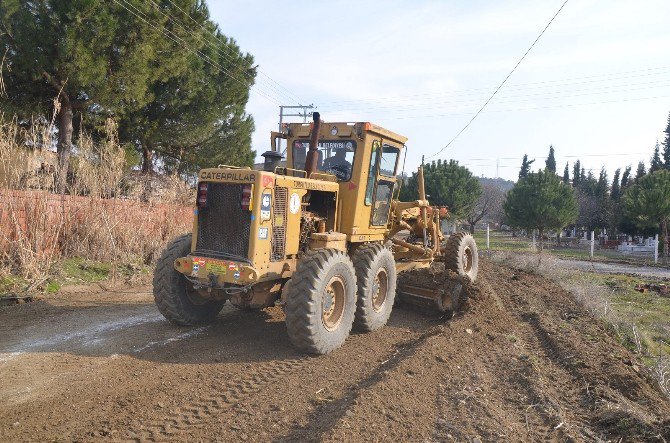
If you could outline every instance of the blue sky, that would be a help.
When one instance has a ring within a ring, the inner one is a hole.
[[[252,147],[260,154],[269,148],[269,131],[277,129],[279,104],[314,103],[325,121],[370,121],[409,137],[406,171],[413,171],[422,159],[440,150],[457,134],[508,73],[564,1],[332,1],[326,2],[266,1],[249,2],[209,0],[211,15],[225,33],[235,39],[243,50],[253,54],[261,72],[247,108],[257,122]],[[477,175],[515,179],[524,153],[543,165],[550,143],[556,148],[558,169],[578,158],[596,174],[605,165],[611,179],[614,169],[643,160],[648,163],[657,139],[662,142],[670,107],[670,35],[667,24],[670,8],[668,0],[620,1],[570,0],[560,15],[488,107],[450,147],[435,158],[459,160]]]

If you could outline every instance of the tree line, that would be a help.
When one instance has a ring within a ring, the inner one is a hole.
[[[537,230],[541,238],[550,232],[556,232],[566,228],[599,232],[606,229],[609,235],[621,234],[650,236],[659,233],[664,243],[663,249],[668,255],[668,230],[670,223],[670,115],[663,143],[655,146],[648,169],[644,162],[640,162],[634,173],[631,166],[616,169],[610,182],[606,168],[602,167],[597,176],[583,166],[580,160],[565,164],[562,174],[558,174],[555,148],[551,146],[543,167],[532,173],[534,161],[524,154],[519,173],[519,180],[507,194],[495,185],[481,183],[470,171],[455,160],[436,160],[424,166],[425,188],[432,204],[449,206],[452,220],[467,221],[472,233],[476,224],[484,218],[500,220],[513,227],[531,232]],[[418,199],[418,175],[414,173],[402,186],[399,194],[402,201]]]
[[[250,144],[255,122],[245,109],[256,74],[253,56],[242,52],[234,40],[226,36],[211,19],[204,0],[34,0],[2,0],[0,7],[0,113],[17,116],[20,123],[26,126],[39,119],[53,119],[57,130],[54,136],[60,166],[67,169],[72,153],[76,153],[77,137],[83,132],[101,137],[106,119],[113,118],[118,125],[119,141],[123,144],[130,166],[138,166],[144,174],[158,171],[191,174],[201,168],[220,164],[251,165],[255,156]]]
[[[669,115],[664,143],[655,145],[648,170],[644,162],[639,162],[633,175],[632,166],[616,169],[610,182],[606,168],[602,167],[597,176],[590,170],[586,171],[579,160],[575,161],[570,175],[570,166],[567,162],[562,174],[558,175],[554,149],[552,145],[543,169],[533,173],[530,168],[534,161],[524,155],[520,169],[518,182],[506,198],[504,209],[509,225],[530,230],[537,229],[541,234],[549,230],[555,231],[571,227],[599,232],[605,228],[610,235],[621,234],[650,236],[659,233],[664,242],[664,249],[668,254],[668,227],[670,220],[670,119]]]

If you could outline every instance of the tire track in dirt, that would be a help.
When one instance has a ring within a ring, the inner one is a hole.
[[[359,397],[362,392],[373,388],[384,380],[388,373],[392,371],[405,361],[411,359],[422,345],[430,338],[442,333],[444,326],[434,326],[427,331],[410,340],[396,344],[394,349],[387,359],[371,369],[366,377],[355,382],[349,390],[342,396],[333,401],[324,403],[317,407],[309,414],[306,424],[294,428],[286,435],[277,438],[272,441],[279,443],[285,443],[299,441],[321,441],[326,434],[331,431],[346,414]]]
[[[289,374],[298,370],[308,362],[309,357],[298,359],[272,361],[255,365],[251,374],[237,380],[231,381],[222,386],[220,391],[178,408],[159,421],[150,424],[142,429],[130,430],[131,435],[135,434],[130,441],[164,441],[168,439],[174,439],[183,434],[192,432],[205,422],[248,399],[266,387],[278,381]]]

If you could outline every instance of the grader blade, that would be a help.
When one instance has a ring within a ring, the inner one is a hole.
[[[432,282],[426,282],[425,279],[417,278],[418,284],[412,282],[412,276],[415,272],[411,271],[403,274],[402,282],[398,282],[397,295],[402,302],[427,310],[436,310],[439,312],[456,312],[461,309],[464,299],[467,298],[466,290],[460,281],[446,277]]]

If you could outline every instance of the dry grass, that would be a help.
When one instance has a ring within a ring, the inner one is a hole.
[[[119,266],[151,264],[169,239],[190,229],[190,210],[185,204],[193,200],[193,191],[182,181],[175,177],[126,180],[124,151],[118,142],[115,123],[111,120],[107,122],[105,139],[96,142],[87,134],[79,133],[66,187],[57,193],[58,177],[66,176],[66,171],[59,170],[54,154],[50,152],[54,131],[53,122],[37,121],[23,127],[16,120],[0,118],[0,234],[0,279],[13,275],[32,282],[47,279],[58,272],[58,264],[68,258],[77,257],[111,264],[111,273],[114,277]]]

